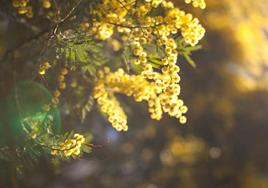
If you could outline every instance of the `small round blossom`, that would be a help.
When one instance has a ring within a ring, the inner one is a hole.
[[[39,68],[38,73],[41,75],[45,75],[46,71],[50,68],[51,68],[51,66],[49,62],[45,62],[41,64]]]
[[[198,7],[202,9],[205,9],[206,7],[206,5],[205,0],[185,0],[185,3],[190,4],[191,2],[194,7]]]

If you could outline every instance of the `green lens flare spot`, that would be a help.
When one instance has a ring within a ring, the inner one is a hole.
[[[16,140],[19,141],[24,137],[25,139],[25,135],[26,131],[39,134],[40,133],[56,134],[60,133],[61,127],[61,122],[60,113],[58,107],[50,107],[49,110],[44,111],[44,106],[49,105],[51,101],[52,97],[51,93],[42,85],[36,82],[32,81],[22,81],[17,84],[14,88],[7,102],[7,115],[8,123],[11,127],[11,132],[16,135]]]

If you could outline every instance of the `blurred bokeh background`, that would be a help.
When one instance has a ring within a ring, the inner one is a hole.
[[[193,58],[197,64],[197,68],[193,68],[182,59],[178,62],[182,68],[182,95],[189,107],[188,120],[187,125],[182,126],[174,119],[166,117],[160,122],[149,120],[145,104],[138,104],[130,99],[123,99],[129,115],[129,129],[125,134],[114,131],[96,109],[90,112],[83,124],[77,118],[71,118],[68,111],[62,107],[62,122],[67,129],[86,130],[91,131],[94,136],[94,144],[101,145],[95,148],[93,152],[82,159],[60,165],[58,169],[53,169],[45,159],[23,178],[17,182],[18,187],[37,188],[86,188],[90,187],[103,188],[210,188],[268,188],[268,182],[268,56],[268,0],[207,0],[207,9],[203,11],[191,9],[208,31],[202,42],[203,49],[193,54]],[[24,40],[28,33],[22,31],[24,26],[15,22],[0,11],[0,54],[3,54],[17,42]],[[9,177],[4,168],[1,167],[0,187],[6,187],[5,183]],[[3,75],[10,74],[1,70],[1,79],[7,79]],[[18,28],[15,33],[9,33],[13,27]]]

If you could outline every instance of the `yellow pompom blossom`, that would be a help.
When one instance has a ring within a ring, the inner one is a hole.
[[[185,3],[190,4],[191,2],[193,6],[197,8],[198,7],[202,9],[206,8],[206,5],[205,0],[185,0]]]
[[[152,119],[161,120],[163,111],[179,119],[180,123],[186,123],[186,118],[183,114],[187,112],[187,108],[179,97],[180,93],[180,76],[178,75],[180,68],[176,65],[178,53],[177,46],[174,36],[180,34],[183,38],[185,42],[194,47],[203,37],[205,33],[205,29],[201,26],[198,19],[178,8],[175,8],[171,1],[161,0],[147,0],[144,2],[140,2],[128,0],[122,2],[115,0],[110,1],[104,0],[99,4],[97,18],[93,23],[91,31],[99,39],[105,40],[111,38],[114,33],[121,35],[126,45],[130,46],[134,58],[130,61],[143,69],[140,75],[128,75],[121,69],[113,73],[107,69],[100,72],[100,76],[95,88],[94,95],[100,106],[101,111],[107,115],[108,119],[116,130],[127,130],[127,123],[126,116],[115,97],[114,93],[121,93],[134,97],[136,101],[147,101],[149,106],[149,111]],[[148,61],[148,56],[145,45],[155,44],[164,51],[164,55],[161,60],[161,71],[156,71]],[[161,8],[161,15],[150,14],[153,10]],[[203,9],[205,5],[204,1],[195,1],[194,5],[198,4]]]
[[[84,136],[77,133],[75,134],[74,134],[73,138],[69,139],[66,139],[64,142],[60,143],[58,147],[56,147],[52,148],[51,153],[51,155],[63,155],[67,157],[74,156],[78,156],[80,154],[82,145],[85,143],[85,139]]]

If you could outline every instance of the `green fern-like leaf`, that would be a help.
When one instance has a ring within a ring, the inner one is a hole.
[[[102,48],[103,50],[103,44],[100,42],[95,41],[90,35],[84,34],[80,32],[72,31],[65,31],[62,36],[58,38],[58,44],[56,47],[56,51],[57,55],[59,58],[64,60],[65,64],[73,70],[77,70],[79,68],[84,72],[86,72],[90,74],[90,75],[94,75],[98,67],[99,67],[107,62],[107,58],[103,55]]]

